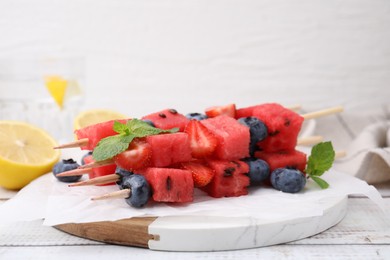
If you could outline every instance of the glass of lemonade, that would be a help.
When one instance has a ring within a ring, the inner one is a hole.
[[[85,78],[85,59],[81,57],[57,56],[22,57],[0,58],[0,120],[14,120],[27,122],[42,128],[60,142],[69,141],[73,139],[73,123],[74,117],[79,113],[80,108],[83,104],[85,95],[83,89]]]

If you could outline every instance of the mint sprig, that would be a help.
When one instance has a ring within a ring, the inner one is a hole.
[[[124,124],[117,121],[114,122],[113,126],[113,130],[118,134],[101,139],[95,148],[92,155],[95,161],[101,161],[109,159],[122,152],[126,150],[134,139],[135,138],[140,138],[148,136],[155,135],[163,133],[175,133],[180,129],[176,128],[165,130],[156,128],[141,120],[137,119],[131,119]]]
[[[323,142],[313,146],[311,151],[311,155],[309,156],[306,168],[306,172],[309,178],[313,179],[323,190],[329,187],[328,183],[319,176],[321,176],[332,167],[335,157],[335,152],[333,146],[331,142]]]

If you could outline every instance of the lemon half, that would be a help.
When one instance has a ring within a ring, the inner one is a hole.
[[[82,128],[95,124],[100,123],[111,120],[120,119],[125,119],[129,118],[125,115],[116,111],[104,109],[94,109],[90,110],[87,110],[80,113],[74,120],[74,129],[78,129]]]
[[[9,189],[17,190],[22,188],[33,180],[42,175],[51,171],[53,166],[60,159],[60,151],[52,149],[58,144],[53,138],[43,130],[27,123],[15,121],[0,121],[0,186]]]

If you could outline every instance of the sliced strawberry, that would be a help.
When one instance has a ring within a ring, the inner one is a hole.
[[[203,158],[211,155],[214,151],[218,143],[218,140],[212,132],[198,120],[191,120],[187,125],[184,132],[188,134],[190,142],[191,152],[192,156],[196,158]]]
[[[194,182],[194,186],[197,187],[203,187],[210,183],[214,176],[214,171],[200,162],[194,161],[190,161],[192,162],[186,162],[181,164],[181,168],[187,170],[188,170],[192,173],[192,177]]]
[[[210,118],[215,117],[221,115],[226,115],[235,118],[236,112],[236,107],[234,103],[223,106],[214,106],[206,109],[205,111],[206,115]]]
[[[120,167],[126,170],[131,171],[141,169],[146,167],[150,165],[151,151],[151,147],[146,141],[142,140],[135,139],[130,143],[129,148],[125,151],[119,154],[114,157],[114,162]]]

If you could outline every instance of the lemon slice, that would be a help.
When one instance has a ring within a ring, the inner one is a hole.
[[[66,80],[59,76],[50,76],[45,78],[46,86],[50,94],[60,108],[64,107],[63,106],[65,95],[67,88],[68,84],[67,80]]]
[[[53,166],[60,159],[60,152],[52,148],[58,144],[54,139],[41,129],[27,123],[15,121],[0,121],[0,186],[1,186],[7,189],[20,189],[36,178],[46,173],[50,172]]]
[[[120,119],[124,119],[128,118],[127,116],[123,114],[116,111],[104,109],[92,109],[94,110],[89,110],[81,112],[74,120],[74,129],[78,129],[82,128],[95,124],[111,120]]]

